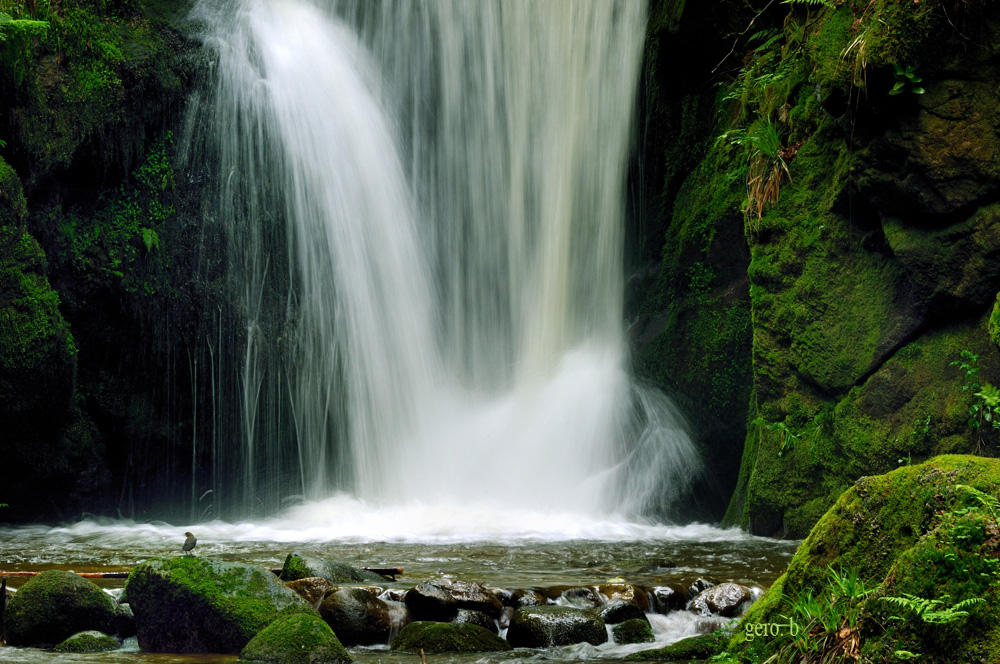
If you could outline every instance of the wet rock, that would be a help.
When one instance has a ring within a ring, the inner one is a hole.
[[[560,595],[560,599],[567,605],[572,607],[584,609],[600,607],[604,603],[602,599],[593,588],[587,587],[578,587],[566,590]]]
[[[644,619],[630,619],[614,626],[612,632],[615,643],[623,645],[630,644],[654,642],[655,638],[650,625],[648,621]]]
[[[468,623],[444,623],[423,621],[411,623],[402,629],[391,643],[391,650],[403,652],[418,652],[422,650],[426,653],[461,653],[507,651],[511,649],[511,644],[480,626]]]
[[[649,612],[651,604],[648,595],[642,588],[629,584],[610,584],[601,586],[597,589],[611,601],[620,600],[632,603],[644,612]]]
[[[749,589],[739,584],[733,583],[723,583],[703,591],[692,600],[689,609],[702,615],[717,615],[725,617],[731,617],[736,615],[740,605],[751,598],[751,593]]]
[[[314,607],[317,607],[325,595],[336,586],[327,579],[323,577],[304,577],[304,578],[286,583],[286,586],[297,594]]]
[[[316,616],[304,614],[286,616],[275,621],[256,635],[240,653],[240,660],[250,662],[265,662],[277,664],[345,664],[353,660],[328,624]]]
[[[517,609],[516,607],[505,607],[499,619],[498,620],[500,629],[503,630],[507,629],[513,616]]]
[[[466,609],[460,609],[452,622],[458,624],[473,624],[484,628],[495,634],[499,633],[496,620],[480,611],[474,611]]]
[[[690,597],[694,597],[703,591],[714,586],[716,584],[703,578],[698,578],[693,584],[688,587],[687,592]]]
[[[403,602],[407,591],[403,589],[393,588],[385,590],[378,595],[379,599],[388,602],[392,601],[397,602]]]
[[[693,660],[701,660],[711,658],[723,651],[727,642],[727,637],[710,634],[686,638],[665,647],[641,651],[627,655],[624,660],[654,660],[658,661]]]
[[[229,562],[198,556],[180,556],[150,560],[133,568],[126,589],[135,618],[139,647],[147,652],[198,652],[239,653],[255,634],[281,616],[297,613],[315,614],[315,610],[304,600],[285,586],[270,572],[250,565]]]
[[[402,601],[384,600],[389,612],[390,622],[393,634],[397,633],[406,625],[414,620],[407,606]]]
[[[90,653],[103,652],[115,650],[120,646],[119,641],[113,637],[100,631],[83,631],[73,635],[55,647],[55,651],[67,653]]]
[[[338,562],[317,558],[307,558],[294,552],[287,556],[280,575],[280,580],[287,582],[310,577],[323,577],[333,584],[383,582],[387,579],[377,574]]]
[[[134,615],[129,604],[118,604],[115,611],[115,618],[116,632],[120,638],[128,638],[136,635],[136,627]]]
[[[444,578],[418,585],[407,592],[404,600],[416,620],[426,620],[449,621],[456,615],[459,609],[468,609],[482,612],[493,618],[499,618],[503,607],[496,597],[480,584]]]
[[[548,604],[548,599],[541,593],[537,591],[528,589],[530,590],[519,590],[515,591],[516,608],[521,608],[535,606],[544,606]]]
[[[604,621],[595,612],[563,606],[542,606],[519,609],[512,618],[507,634],[507,639],[513,647],[543,647],[567,645],[584,642],[594,645],[599,645],[607,641],[607,633]]]
[[[7,644],[14,646],[52,645],[61,643],[76,633],[92,630],[108,633],[115,631],[115,601],[95,584],[67,571],[51,570],[32,578],[16,593],[9,599],[3,618]]]
[[[684,608],[689,600],[689,596],[683,588],[666,586],[652,588],[650,594],[652,607],[655,612],[662,614],[666,614],[675,610],[680,610]]]
[[[388,605],[365,588],[337,588],[326,595],[319,607],[320,615],[333,630],[343,645],[348,646],[388,643],[393,628]]]
[[[643,611],[634,604],[621,600],[615,600],[604,606],[599,610],[599,614],[606,624],[617,624],[634,619],[647,620]]]
[[[488,589],[501,603],[505,607],[517,607],[517,591],[509,589],[493,588]]]

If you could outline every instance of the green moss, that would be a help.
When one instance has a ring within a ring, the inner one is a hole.
[[[71,572],[59,570],[50,570],[30,579],[8,602],[4,615],[4,628],[8,645],[25,646],[61,643],[77,632],[92,630],[114,632],[115,601],[96,585]]]
[[[1000,294],[998,294],[987,323],[987,328],[990,339],[994,345],[1000,347]]]
[[[926,662],[976,661],[993,642],[1000,626],[1000,612],[996,612],[1000,574],[998,511],[995,498],[1000,484],[1000,461],[967,456],[941,456],[921,465],[903,467],[885,475],[862,478],[824,515],[798,549],[786,572],[746,614],[729,643],[728,651],[742,654],[744,660],[769,658],[783,642],[746,642],[743,626],[750,624],[788,621],[783,616],[792,615],[789,600],[806,592],[818,593],[825,585],[826,569],[853,570],[875,592],[862,600],[861,613],[869,628],[861,632],[863,651],[874,661],[891,661],[893,650],[919,651]],[[970,617],[944,625],[931,625],[879,598],[911,596],[941,600],[945,608],[968,598],[983,597],[987,603],[971,611]],[[978,499],[975,490],[986,492],[987,499]]]
[[[628,655],[624,659],[631,661],[643,661],[647,660],[666,661],[705,659],[712,657],[722,652],[727,642],[725,638],[718,634],[711,634],[685,638],[666,647],[636,652]]]
[[[258,633],[253,638],[240,653],[240,660],[254,662],[272,662],[278,664],[343,664],[353,660],[327,624],[317,616],[302,614],[294,614],[277,619]]]
[[[126,588],[135,617],[140,647],[145,650],[175,652],[239,652],[259,631],[279,617],[299,613],[315,615],[314,610],[296,594],[285,587],[269,572],[252,566],[225,562],[193,556],[181,556],[176,558],[150,560],[136,567],[130,573]]]
[[[483,627],[467,623],[446,623],[419,621],[406,625],[393,639],[390,647],[392,651],[415,652],[422,650],[427,653],[464,653],[505,651],[511,649],[511,644]]]
[[[614,626],[612,632],[615,643],[622,644],[630,644],[652,642],[655,640],[653,633],[648,620],[642,619],[630,619]]]
[[[58,652],[75,653],[84,653],[103,652],[115,650],[119,647],[119,642],[113,637],[98,631],[86,631],[75,634],[56,646],[55,649]]]

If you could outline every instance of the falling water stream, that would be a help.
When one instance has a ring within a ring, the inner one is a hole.
[[[199,497],[210,496],[217,519],[188,526],[91,520],[67,526],[0,529],[0,569],[119,569],[174,550],[187,527],[200,537],[198,553],[276,567],[292,548],[357,564],[403,565],[402,587],[443,573],[504,587],[591,585],[619,576],[646,585],[690,582],[700,574],[764,587],[786,565],[792,546],[713,527],[662,525],[702,472],[702,463],[670,398],[630,378],[622,324],[625,185],[647,8],[640,0],[201,0],[192,14],[213,59],[207,89],[191,99],[188,166],[210,170],[219,186],[206,205],[208,223],[221,225],[228,240],[230,285],[241,322],[236,341],[212,345],[218,400],[229,400],[239,415],[216,428],[207,480],[192,486],[192,515]],[[653,622],[660,644],[718,627],[681,614]],[[568,648],[556,659],[618,659],[628,650],[613,645]],[[0,648],[0,662],[47,661],[40,651]],[[127,650],[93,660],[65,654],[65,661],[161,661]],[[387,656],[378,650],[357,653],[365,662]]]

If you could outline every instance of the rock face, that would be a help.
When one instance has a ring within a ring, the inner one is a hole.
[[[353,660],[329,626],[318,617],[306,614],[293,614],[277,619],[253,637],[240,653],[240,660],[250,662],[264,662],[276,664],[345,664]]]
[[[331,628],[345,646],[380,644],[388,644],[393,625],[388,605],[367,589],[359,588],[337,588],[326,595],[319,607],[320,616]]]
[[[117,649],[120,645],[117,639],[107,634],[97,631],[84,631],[73,635],[55,647],[56,652],[75,653],[88,653],[112,651]]]
[[[44,572],[28,581],[9,601],[4,614],[4,627],[8,645],[18,646],[51,645],[59,644],[78,632],[94,630],[107,633],[115,632],[115,601],[94,584],[68,571],[53,570]]]
[[[741,604],[750,599],[751,594],[748,588],[736,583],[722,583],[699,593],[691,602],[690,610],[705,615],[717,615],[725,617],[732,617],[736,615]]]
[[[646,643],[656,641],[648,620],[642,619],[630,619],[614,626],[612,632],[615,642],[622,645],[640,643]]]
[[[154,559],[135,567],[129,575],[126,590],[135,618],[140,649],[151,652],[202,652],[239,653],[252,637],[280,616],[297,613],[315,614],[314,610],[299,596],[281,584],[273,574],[253,566],[192,556]]]
[[[480,626],[468,623],[442,623],[425,621],[411,623],[401,630],[392,641],[391,650],[405,652],[418,652],[422,650],[426,653],[464,653],[506,651],[512,648],[511,644]]]
[[[345,583],[382,583],[386,579],[377,574],[334,561],[316,558],[307,558],[293,552],[287,556],[279,576],[280,580],[288,582],[311,577],[322,577],[334,585]]]
[[[432,620],[447,621],[454,617],[459,609],[479,610],[492,618],[499,618],[504,607],[496,596],[480,584],[443,578],[426,583],[420,584],[407,592],[404,601],[416,620]]]
[[[606,642],[608,638],[604,621],[592,611],[560,606],[546,606],[519,609],[514,615],[507,633],[507,639],[513,647],[529,647],[534,648],[567,645],[584,642],[594,645],[599,645]]]
[[[778,621],[790,612],[792,602],[811,597],[837,597],[838,611],[845,615],[856,612],[863,624],[884,626],[871,631],[858,630],[859,647],[866,652],[919,651],[924,662],[975,662],[995,644],[995,636],[1000,630],[1000,616],[991,608],[997,600],[995,562],[1000,556],[1000,528],[997,524],[1000,460],[949,454],[915,466],[906,466],[884,475],[862,478],[824,515],[797,550],[787,570],[746,613],[726,648],[738,661],[764,661],[775,654],[769,639],[747,638],[749,626]],[[945,625],[929,625],[917,614],[881,600],[866,602],[866,597],[909,597],[937,600],[941,609],[952,608],[960,602],[982,598],[985,602],[967,607],[969,615]],[[872,593],[856,592],[852,600],[842,588],[859,588],[860,583]],[[842,579],[857,575],[849,584]],[[828,653],[815,652],[817,659]]]

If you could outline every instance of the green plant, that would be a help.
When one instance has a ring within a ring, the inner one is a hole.
[[[968,492],[989,515],[995,524],[999,524],[998,517],[1000,514],[1000,500],[993,496],[967,485],[960,485],[955,485],[955,489]],[[973,511],[969,508],[960,508],[952,511],[952,514],[963,515]]]
[[[770,423],[761,417],[757,417],[751,422],[751,426],[758,427],[758,435],[761,430],[774,431],[780,433],[780,442],[779,457],[783,456],[785,452],[793,448],[795,443],[798,439],[798,436],[794,434],[785,422],[778,422]]]
[[[894,66],[894,74],[896,81],[889,94],[894,95],[902,94],[905,90],[917,95],[925,94],[926,89],[918,85],[923,79],[916,74],[915,66],[911,65],[903,66],[896,64]]]
[[[905,592],[902,597],[891,596],[878,598],[880,600],[909,611],[924,624],[947,624],[967,617],[970,613],[964,610],[986,602],[984,598],[972,598],[964,600],[950,607],[942,608],[948,599],[950,601],[950,595],[942,595],[943,599],[925,599]],[[907,618],[893,615],[890,620],[907,620]]]
[[[802,5],[810,7],[818,6],[822,6],[830,8],[835,8],[836,6],[832,0],[785,0],[780,4],[797,5]]]
[[[795,155],[798,146],[783,147],[780,133],[776,124],[769,120],[754,122],[747,130],[737,129],[731,130],[722,135],[720,139],[743,150],[747,159],[747,197],[743,210],[750,234],[755,235],[759,232],[759,225],[766,207],[779,200],[781,183],[785,175],[791,182],[791,175],[786,161]]]
[[[963,391],[979,390],[978,375],[979,370],[978,365],[979,356],[968,350],[963,350],[960,354],[960,359],[950,363],[949,366],[957,366],[964,374]]]

